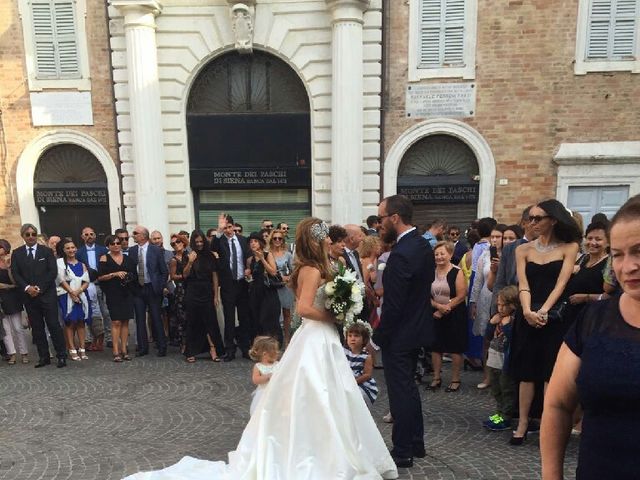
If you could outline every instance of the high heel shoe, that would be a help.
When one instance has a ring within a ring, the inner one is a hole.
[[[516,437],[514,433],[509,441],[509,444],[513,446],[521,446],[525,442],[527,437],[527,433],[525,432],[524,436],[520,437]]]
[[[216,363],[221,361],[220,357],[217,354],[215,346],[210,346],[210,355],[213,362],[217,362]]]
[[[425,389],[433,392],[440,388],[442,383],[441,379],[433,379],[431,383],[431,384],[426,386]]]
[[[456,392],[460,389],[461,383],[460,381],[451,381],[449,385],[446,387],[445,392],[449,393]],[[455,384],[455,388],[454,386]]]

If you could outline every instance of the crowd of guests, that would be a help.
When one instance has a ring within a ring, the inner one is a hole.
[[[626,405],[638,398],[640,376],[634,366],[637,351],[640,280],[640,199],[633,197],[610,222],[604,214],[596,214],[585,228],[579,214],[572,213],[556,200],[546,200],[526,208],[517,224],[508,225],[491,218],[480,218],[464,230],[439,218],[421,230],[434,255],[433,280],[429,295],[434,328],[433,342],[415,353],[415,381],[422,383],[427,372],[432,373],[424,388],[433,393],[443,386],[442,363],[452,361],[451,373],[444,390],[451,394],[460,391],[463,372],[468,367],[484,371],[477,389],[491,389],[497,408],[481,423],[491,431],[513,430],[509,444],[522,446],[540,419],[544,400],[542,455],[548,478],[562,478],[562,449],[571,430],[581,431],[583,420],[589,450],[630,441],[633,430],[621,417],[638,413]],[[8,241],[0,239],[0,293],[5,354],[8,364],[29,363],[26,328],[30,324],[39,357],[36,368],[50,364],[50,341],[57,356],[59,368],[66,365],[67,354],[74,362],[88,359],[87,351],[111,347],[114,362],[130,361],[129,324],[135,318],[137,356],[147,355],[152,337],[158,356],[166,356],[168,345],[178,346],[189,364],[206,351],[214,362],[234,360],[237,353],[258,361],[252,377],[261,390],[277,361],[279,345],[285,349],[291,338],[295,298],[288,281],[294,270],[295,244],[289,240],[289,225],[264,219],[260,230],[243,237],[243,227],[226,214],[220,214],[217,229],[171,234],[169,250],[164,248],[162,235],[137,225],[133,231],[134,245],[130,246],[128,230],[119,229],[99,246],[91,226],[82,231],[83,246],[55,236],[39,243],[36,227],[25,223],[20,233],[25,245],[12,251]],[[377,345],[371,341],[371,333],[379,324],[384,295],[383,280],[385,265],[394,244],[378,236],[382,218],[370,215],[366,225],[332,225],[329,229],[328,259],[333,272],[351,268],[366,290],[360,325],[342,333],[347,357],[369,406],[375,399],[378,390],[372,378],[373,365],[380,365]],[[612,452],[603,460],[580,454],[584,478],[620,459]],[[611,440],[599,415],[604,408],[622,433]],[[608,395],[617,396],[615,407],[602,405]],[[220,309],[224,322],[217,321]]]
[[[131,234],[125,229],[118,229],[99,245],[93,227],[85,227],[81,233],[82,246],[70,238],[40,235],[34,225],[23,224],[20,233],[25,245],[12,250],[8,241],[0,239],[0,297],[2,309],[2,354],[10,365],[29,362],[27,328],[32,328],[32,338],[38,349],[37,368],[51,364],[51,351],[55,351],[58,367],[64,367],[68,358],[74,361],[89,360],[88,352],[111,348],[114,362],[131,361],[134,343],[137,357],[149,354],[149,344],[154,342],[159,357],[166,356],[168,346],[178,347],[188,363],[194,363],[198,355],[206,352],[214,362],[234,360],[238,347],[242,356],[249,359],[249,349],[256,335],[271,335],[285,346],[291,338],[290,325],[295,296],[287,284],[293,269],[292,246],[288,243],[289,227],[284,221],[275,228],[271,220],[263,220],[261,229],[247,237],[242,236],[242,225],[235,223],[230,215],[220,215],[218,228],[204,233],[199,230],[171,234],[168,250],[161,233],[136,225]],[[219,322],[219,305],[223,314],[231,322]],[[130,324],[135,332],[134,341],[130,342]]]

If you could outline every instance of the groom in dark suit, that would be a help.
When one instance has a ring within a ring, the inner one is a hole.
[[[58,309],[55,280],[57,276],[57,267],[56,260],[52,252],[48,247],[37,244],[37,228],[31,224],[25,224],[21,227],[20,234],[26,244],[13,250],[11,261],[11,272],[19,290],[24,293],[24,304],[32,325],[33,335],[39,355],[39,360],[35,367],[40,368],[51,363],[49,350],[45,332],[45,323],[49,331],[58,359],[57,368],[66,367],[66,349],[61,327],[58,321]]]
[[[425,457],[423,418],[420,395],[414,380],[414,369],[419,347],[433,343],[433,320],[429,294],[435,273],[435,264],[433,252],[427,240],[420,235],[412,224],[413,207],[407,196],[395,195],[386,198],[379,204],[378,213],[382,223],[380,234],[386,243],[396,243],[387,261],[383,277],[384,300],[380,323],[373,336],[373,341],[381,346],[391,414],[394,420],[392,432],[392,455],[397,466],[403,468],[413,467],[413,457]]]
[[[250,314],[249,307],[248,285],[245,279],[245,269],[246,261],[250,255],[247,239],[241,235],[235,233],[233,218],[229,215],[222,214],[219,218],[219,228],[220,234],[213,237],[211,249],[219,255],[219,280],[224,319],[224,336],[225,354],[222,360],[227,362],[235,359],[237,346],[240,346],[243,358],[249,358],[249,350],[257,331],[257,327]],[[237,330],[235,326],[236,311],[239,325]]]

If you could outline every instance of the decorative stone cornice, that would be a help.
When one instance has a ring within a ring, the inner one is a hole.
[[[111,5],[118,9],[122,10],[124,12],[135,9],[136,10],[147,11],[153,13],[155,17],[160,14],[162,10],[162,5],[159,1],[155,0],[110,0]]]
[[[333,16],[333,22],[355,21],[361,23],[363,22],[363,12],[370,6],[370,0],[326,0],[327,5]]]

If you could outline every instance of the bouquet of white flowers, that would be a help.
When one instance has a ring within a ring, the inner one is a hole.
[[[338,272],[332,281],[326,283],[324,289],[327,296],[325,303],[325,308],[335,315],[338,323],[349,323],[363,310],[363,300],[364,286],[358,280],[355,273],[351,270],[347,270],[344,265],[340,264]]]

